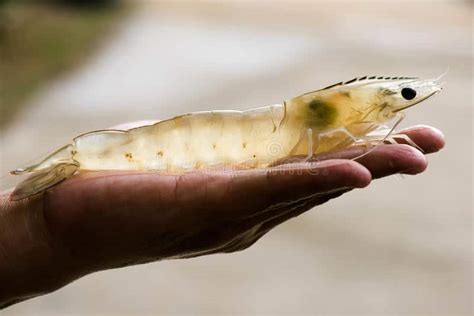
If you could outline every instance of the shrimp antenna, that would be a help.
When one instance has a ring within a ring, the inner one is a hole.
[[[423,85],[423,86],[428,85],[430,86],[434,84],[435,85],[440,88],[447,82],[444,81],[440,83],[439,81],[449,72],[450,68],[448,66],[445,71],[438,76],[433,78],[427,79],[421,79],[410,81],[411,82],[416,82]]]
[[[440,80],[450,71],[450,67],[447,67],[446,70],[437,77],[432,79],[431,80],[436,82]]]

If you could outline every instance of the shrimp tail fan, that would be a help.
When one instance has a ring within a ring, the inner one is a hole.
[[[42,192],[64,180],[74,174],[79,168],[79,164],[72,159],[73,145],[66,145],[53,153],[38,163],[24,168],[20,168],[10,172],[15,175],[30,174],[27,178],[16,186],[10,197],[13,200],[20,200]]]
[[[78,164],[64,163],[60,163],[33,173],[26,179],[17,185],[11,195],[11,200],[20,200],[42,192],[64,180],[76,172],[78,168]]]

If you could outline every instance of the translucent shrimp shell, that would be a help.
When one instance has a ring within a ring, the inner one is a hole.
[[[344,148],[365,137],[399,114],[402,110],[422,101],[441,90],[436,80],[420,80],[415,78],[366,76],[337,84],[298,96],[282,103],[243,111],[209,111],[189,113],[153,124],[127,130],[105,130],[95,131],[78,136],[69,144],[57,150],[37,164],[12,171],[12,174],[33,173],[30,177],[16,187],[13,197],[19,199],[41,192],[81,170],[143,170],[165,172],[183,172],[202,169],[239,168],[262,168],[291,155],[310,155]]]

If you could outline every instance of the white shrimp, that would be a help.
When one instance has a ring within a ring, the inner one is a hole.
[[[380,135],[380,128],[403,110],[420,102],[440,91],[438,79],[423,80],[415,78],[366,76],[357,78],[298,96],[283,103],[242,111],[209,111],[189,113],[153,124],[127,130],[102,130],[90,132],[74,138],[72,142],[56,151],[37,164],[14,170],[12,174],[32,173],[30,177],[18,185],[12,195],[12,199],[21,199],[43,191],[78,172],[85,170],[142,170],[166,172],[183,172],[191,170],[229,166],[241,168],[262,168],[290,155],[309,155],[344,148],[362,141],[374,141],[373,131],[379,130],[378,139],[385,140],[392,129],[384,129]]]

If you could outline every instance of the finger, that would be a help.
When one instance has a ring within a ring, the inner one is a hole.
[[[427,167],[427,159],[419,150],[407,145],[391,145],[389,146],[381,146],[376,148],[368,154],[356,160],[368,169],[369,169],[374,179],[400,173],[414,175],[423,172]]]
[[[313,195],[330,191],[342,188],[359,188],[367,186],[371,180],[368,170],[356,162],[347,160],[332,160],[330,161],[307,163],[298,163],[281,166],[260,171],[244,173],[243,177],[234,177],[229,192],[232,199],[236,205],[243,204],[243,214],[247,214],[244,210],[251,206],[258,210],[262,210],[266,211],[268,207],[274,207],[281,204],[284,206],[293,202]],[[251,211],[248,215],[255,215],[255,211]]]
[[[441,131],[433,127],[422,125],[417,125],[401,130],[396,134],[404,134],[408,136],[411,140],[423,149],[424,153],[433,153],[438,151],[442,149],[445,145],[445,137]],[[403,143],[403,139],[399,141]]]

